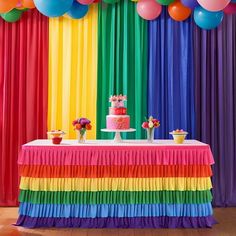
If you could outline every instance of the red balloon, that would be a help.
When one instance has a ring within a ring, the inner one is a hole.
[[[8,12],[14,8],[15,8],[18,3],[18,0],[0,0],[0,14],[3,13],[4,13]]]
[[[94,0],[93,3],[98,3],[102,0]]]
[[[224,10],[224,13],[228,14],[232,14],[236,13],[236,3],[230,3],[230,4],[225,7],[227,8],[224,8],[223,12]]]
[[[94,0],[78,0],[76,1],[83,5],[88,5],[92,3],[93,3]]]
[[[168,6],[168,11],[171,18],[177,21],[183,21],[187,19],[191,14],[191,9],[183,5],[180,1],[181,0],[178,0]]]
[[[149,20],[153,20],[158,17],[161,14],[162,8],[163,7],[154,0],[140,0],[137,4],[137,11],[140,16],[144,19]]]

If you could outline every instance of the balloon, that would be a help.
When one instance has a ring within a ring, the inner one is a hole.
[[[67,12],[70,8],[72,6],[73,0],[34,0],[35,5],[38,10],[44,15],[45,15],[49,17],[56,17],[61,16]]]
[[[224,13],[222,12],[224,11],[212,12],[208,11],[200,6],[196,8],[195,7],[194,14],[194,20],[197,25],[201,28],[204,29],[213,29],[215,28],[222,22]]]
[[[17,5],[18,1],[19,0],[0,0],[0,13],[5,13],[10,11]]]
[[[22,4],[20,0],[19,0],[17,4],[16,3],[16,8],[21,8],[22,6]]]
[[[174,2],[174,0],[156,0],[159,4],[164,5],[168,5]]]
[[[137,4],[137,11],[140,16],[144,19],[149,20],[153,20],[158,17],[161,14],[162,8],[163,7],[154,0],[140,0]]]
[[[231,0],[231,3],[236,3],[236,0]]]
[[[177,21],[183,21],[187,19],[190,15],[191,13],[191,9],[183,5],[180,1],[181,0],[178,0],[168,6],[168,11],[171,18]]]
[[[230,3],[230,4],[225,7],[227,8],[224,8],[223,12],[224,10],[224,13],[228,14],[232,14],[236,13],[236,3]]]
[[[18,3],[15,8],[19,10],[21,10],[25,9],[22,5],[21,3]]]
[[[14,9],[9,12],[1,14],[1,16],[5,21],[13,23],[14,22],[18,21],[20,18],[22,14],[22,11],[15,9]]]
[[[99,0],[94,0],[93,3],[99,3],[101,1]]]
[[[197,0],[181,0],[182,4],[186,6],[187,7],[188,7],[193,10],[195,7],[199,6],[199,2],[198,4]]]
[[[79,19],[83,17],[87,14],[88,10],[88,6],[87,5],[83,5],[79,3],[76,1],[74,1],[71,8],[70,9],[67,13],[67,16],[68,14],[71,18],[75,19]]]
[[[35,6],[35,5],[33,0],[21,0],[22,4],[23,7],[31,9],[36,7]]]
[[[77,2],[83,5],[88,5],[92,3],[93,3],[94,0],[76,0]]]
[[[102,1],[109,4],[113,4],[120,1],[121,0],[104,0]]]
[[[230,0],[197,0],[200,5],[204,8],[209,11],[220,11],[222,10],[229,4]]]

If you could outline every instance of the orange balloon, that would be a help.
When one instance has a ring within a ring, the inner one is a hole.
[[[0,0],[0,14],[8,12],[11,10],[17,5],[18,1],[19,0]]]
[[[26,8],[31,8],[29,9],[35,8],[35,5],[33,0],[21,0],[22,6]]]
[[[180,0],[176,0],[175,2],[171,3],[168,7],[168,11],[171,18],[177,21],[183,21],[187,19],[190,15],[191,13],[191,9],[183,5]]]

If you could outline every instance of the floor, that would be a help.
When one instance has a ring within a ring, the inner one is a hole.
[[[12,226],[12,224],[16,222],[18,208],[0,208],[0,236],[39,236],[43,235],[54,236],[106,236],[110,235],[117,236],[175,236],[236,236],[236,208],[218,208],[214,209],[214,215],[219,224],[215,225],[212,229],[175,229],[177,230],[169,229],[57,229],[53,228],[45,229],[24,229],[26,228]]]

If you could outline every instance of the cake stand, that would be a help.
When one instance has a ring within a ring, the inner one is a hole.
[[[106,132],[115,132],[114,142],[117,143],[121,143],[122,141],[121,134],[119,133],[128,132],[133,132],[137,130],[132,128],[131,128],[129,129],[122,130],[112,129],[101,129],[101,131]]]

